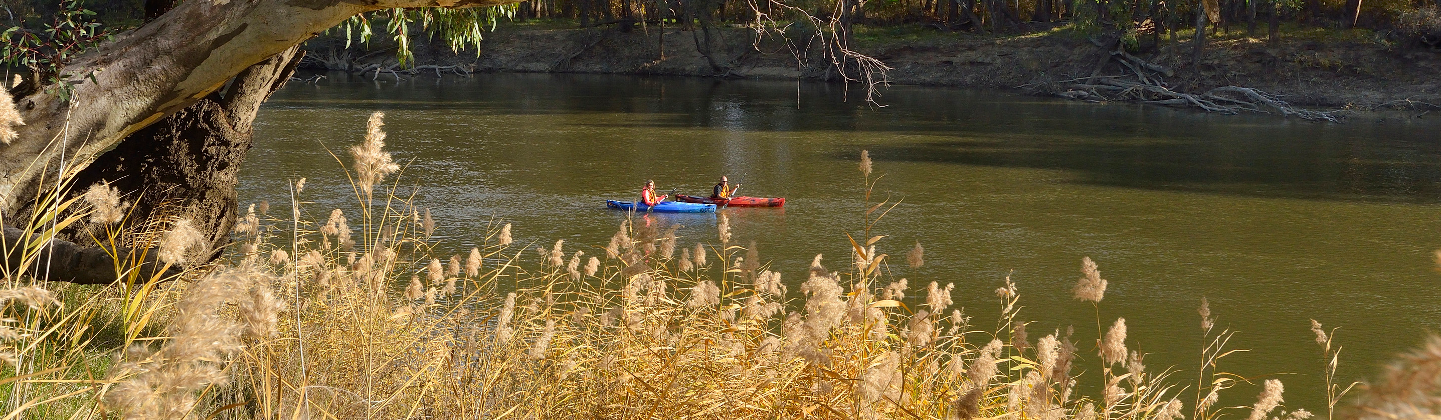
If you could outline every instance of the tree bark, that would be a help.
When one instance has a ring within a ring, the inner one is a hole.
[[[1204,49],[1208,13],[1200,8],[1196,11],[1195,34],[1193,42],[1192,65],[1195,79],[1199,81],[1201,74],[1201,60]],[[1202,4],[1206,0],[1201,0]]]
[[[1268,5],[1270,10],[1269,14],[1268,29],[1268,42],[1276,42],[1279,38],[1280,14],[1280,7],[1276,0],[1268,0]]]
[[[1342,28],[1347,29],[1354,28],[1357,24],[1359,17],[1360,10],[1362,5],[1362,0],[1347,0],[1344,9],[1343,25]]]
[[[190,218],[221,250],[235,221],[235,176],[250,145],[251,122],[263,101],[287,79],[297,63],[297,44],[357,13],[384,8],[434,6],[456,7],[498,5],[498,0],[259,0],[220,2],[183,2],[146,24],[84,54],[60,71],[68,80],[69,100],[62,99],[57,87],[31,89],[15,101],[26,124],[17,128],[20,137],[10,144],[0,146],[0,215],[9,220],[23,220],[36,193],[52,187],[58,173],[73,179],[76,194],[92,183],[106,181],[136,202],[129,219],[139,225],[160,216]],[[88,283],[108,283],[116,280],[115,263],[102,250],[86,248],[61,240],[48,245],[51,279]],[[233,78],[225,96],[215,93]],[[56,271],[53,261],[63,261],[63,271]]]
[[[502,0],[258,0],[221,2],[185,1],[155,20],[87,52],[60,71],[69,81],[70,100],[63,100],[58,89],[38,89],[16,101],[26,125],[17,127],[18,139],[8,145],[0,145],[0,214],[11,215],[19,203],[27,201],[44,188],[40,179],[54,180],[58,170],[70,173],[90,165],[103,153],[116,148],[124,138],[209,95],[242,70],[285,50],[357,13],[385,8],[434,6],[457,7],[498,5]]]
[[[1247,31],[1248,37],[1255,38],[1257,10],[1256,4],[1257,0],[1248,0],[1247,3],[1248,8],[1247,25]]]
[[[1052,19],[1052,4],[1053,0],[1036,0],[1035,12],[1033,15],[1032,20],[1038,22],[1050,22]]]

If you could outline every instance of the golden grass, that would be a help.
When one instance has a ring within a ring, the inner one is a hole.
[[[325,222],[298,219],[305,204],[303,181],[293,183],[290,218],[274,218],[248,210],[237,230],[238,249],[227,266],[192,271],[183,282],[120,279],[108,289],[60,288],[62,299],[52,302],[30,287],[56,286],[16,275],[0,298],[6,321],[0,345],[17,356],[0,377],[10,418],[682,418],[1131,419],[1216,419],[1227,411],[1214,406],[1221,392],[1246,383],[1244,377],[1224,371],[1219,362],[1232,353],[1229,330],[1217,332],[1208,307],[1202,302],[1200,375],[1194,387],[1170,381],[1172,369],[1147,369],[1144,354],[1127,349],[1126,320],[1094,319],[1105,335],[1084,338],[1057,331],[1032,340],[1019,317],[1020,290],[1008,279],[995,290],[1003,308],[990,329],[979,328],[950,300],[953,287],[918,279],[889,279],[885,237],[870,231],[896,202],[872,202],[870,191],[877,181],[867,153],[861,176],[867,207],[849,257],[817,257],[797,289],[790,291],[753,246],[732,245],[723,226],[715,243],[679,244],[672,228],[623,222],[602,256],[567,251],[565,241],[533,249],[511,243],[511,225],[492,222],[483,243],[465,256],[437,255],[429,213],[388,192],[372,164],[353,191],[361,211],[352,219],[336,209]],[[1440,406],[1436,343],[1401,362],[1361,412],[1436,414]],[[1256,419],[1304,419],[1306,411],[1282,407],[1281,383],[1266,381],[1255,405],[1232,411]],[[1081,265],[1074,297],[1102,306],[1106,284],[1096,263],[1086,258]],[[1334,406],[1348,390],[1331,383],[1340,347],[1332,347],[1333,330],[1322,343],[1329,403]],[[913,267],[924,264],[922,245],[895,247]],[[899,300],[915,283],[926,303],[909,308]],[[1101,385],[1099,395],[1083,395],[1076,386],[1083,381]],[[366,159],[389,162],[377,146]],[[371,121],[371,139],[380,137],[378,116]]]

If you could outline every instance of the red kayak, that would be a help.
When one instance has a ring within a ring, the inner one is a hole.
[[[720,207],[730,206],[731,207],[779,207],[783,206],[785,202],[785,198],[774,198],[754,197],[738,196],[727,199],[715,199],[708,197],[691,196],[679,194],[674,199],[678,201],[691,203],[714,204]]]

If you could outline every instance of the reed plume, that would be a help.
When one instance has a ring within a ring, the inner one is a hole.
[[[600,266],[600,260],[596,257],[591,257],[588,261],[585,268],[585,276],[594,276],[597,272]]]
[[[326,222],[320,230],[321,234],[328,238],[335,238],[337,244],[343,249],[348,249],[351,243],[351,232],[342,210],[338,209],[333,209]]]
[[[1107,284],[1106,280],[1101,278],[1096,264],[1088,257],[1084,257],[1082,271],[1085,276],[1078,280],[1073,290],[1075,298],[1080,300],[1098,303],[1103,299]]]
[[[233,229],[233,232],[239,235],[258,235],[260,226],[260,222],[256,212],[256,205],[252,203],[248,207],[245,215],[240,217]]]
[[[566,268],[567,273],[572,281],[578,281],[581,279],[582,275],[580,268],[581,257],[584,255],[583,251],[577,251],[567,263]]]
[[[564,264],[564,252],[563,250],[564,238],[556,241],[553,247],[548,254],[548,262],[550,266],[558,268]]]
[[[405,298],[409,300],[417,300],[424,297],[424,286],[417,275],[412,275],[405,292]]]
[[[1367,418],[1384,419],[1409,418],[1435,418],[1441,415],[1441,336],[1431,335],[1425,341],[1421,347],[1403,354],[1387,366],[1379,382],[1373,385],[1362,400],[1361,405]]]
[[[678,270],[681,272],[691,272],[694,268],[694,264],[692,260],[692,256],[689,248],[684,248],[680,258],[678,261]]]
[[[939,287],[939,283],[932,281],[927,288],[927,304],[930,309],[937,313],[941,313],[953,303],[951,294],[955,287],[954,283],[950,283],[944,288]]]
[[[229,378],[223,371],[225,361],[242,349],[241,333],[256,326],[245,326],[225,315],[221,309],[234,298],[250,296],[252,288],[269,286],[257,284],[249,273],[232,270],[224,270],[207,276],[196,282],[175,305],[177,315],[169,330],[169,339],[160,350],[152,354],[143,347],[135,348],[130,359],[113,367],[109,375],[116,384],[103,395],[106,406],[129,419],[178,419],[190,417],[198,401],[199,393],[210,387],[226,383]],[[262,325],[269,323],[269,314],[275,310],[274,302],[252,299],[248,309],[269,312],[247,315]],[[256,307],[254,302],[259,302],[269,308]]]
[[[881,299],[886,300],[899,300],[905,298],[905,292],[908,287],[908,281],[905,277],[887,285],[883,290],[881,295]]]
[[[721,244],[727,244],[730,242],[732,235],[728,214],[725,212],[719,212],[717,217],[718,221],[717,226],[718,238]]]
[[[374,186],[382,181],[388,175],[398,171],[400,167],[393,162],[390,153],[384,151],[386,133],[382,131],[384,114],[378,111],[372,113],[367,124],[367,132],[364,142],[350,149],[355,162],[354,167],[357,183],[368,201],[373,195]]]
[[[0,88],[0,144],[9,144],[14,140],[18,138],[18,134],[13,127],[25,124],[15,105],[14,99],[11,95],[8,89]]]
[[[435,222],[432,217],[430,208],[426,207],[421,225],[424,233],[424,237],[428,238],[432,237],[435,229]]]
[[[502,228],[498,236],[497,241],[499,245],[504,246],[512,244],[513,242],[511,231],[511,224],[507,222]]]
[[[1198,309],[1198,313],[1201,317],[1201,329],[1207,333],[1214,327],[1214,320],[1211,316],[1211,312],[1208,300],[1204,297],[1202,297],[1202,301],[1200,306]]]
[[[1253,405],[1251,413],[1246,420],[1266,420],[1270,412],[1280,405],[1283,401],[1283,396],[1284,388],[1280,380],[1274,379],[1269,379],[1264,381],[1262,391],[1258,397],[1258,401]]]
[[[867,177],[871,176],[872,170],[872,161],[870,158],[868,150],[862,150],[859,163],[859,168],[863,175]]]
[[[433,286],[444,280],[445,276],[443,266],[439,259],[433,257],[427,265],[427,283],[432,286]]]
[[[692,289],[691,297],[688,303],[692,308],[711,307],[719,305],[720,301],[720,290],[713,282],[709,280],[698,282]]]
[[[83,195],[85,202],[91,207],[90,222],[98,224],[107,225],[117,223],[123,219],[130,204],[122,201],[117,190],[109,185],[105,180],[98,184],[91,185]]]
[[[465,272],[467,277],[473,278],[479,276],[482,265],[482,257],[478,248],[472,247],[465,263]]]
[[[197,254],[204,253],[208,245],[206,238],[199,230],[194,227],[193,222],[189,219],[181,219],[174,222],[171,229],[163,235],[158,256],[160,260],[173,265],[182,265],[192,261],[190,256]]]
[[[924,265],[924,248],[917,241],[912,249],[912,250],[908,252],[907,257],[908,265],[912,268],[918,268]]]
[[[1118,318],[1106,333],[1100,347],[1099,354],[1105,364],[1110,365],[1115,365],[1124,361],[1128,355],[1127,349],[1125,343],[1127,334],[1127,330],[1124,318]]]

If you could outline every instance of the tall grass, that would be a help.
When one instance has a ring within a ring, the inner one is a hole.
[[[682,243],[670,225],[622,222],[605,248],[578,249],[562,240],[546,246],[512,244],[512,225],[492,221],[476,247],[461,255],[440,255],[430,211],[394,193],[399,168],[383,149],[382,116],[370,119],[367,140],[351,152],[356,214],[322,208],[326,221],[312,220],[303,179],[291,183],[289,212],[271,215],[267,203],[249,207],[236,226],[237,246],[225,264],[191,268],[180,282],[158,278],[128,279],[119,266],[116,285],[106,288],[61,287],[9,266],[1,298],[0,352],[8,357],[1,380],[8,418],[686,418],[1163,419],[1304,419],[1311,413],[1284,404],[1282,383],[1272,378],[1259,384],[1223,369],[1222,361],[1232,354],[1230,329],[1216,330],[1215,318],[1203,299],[1198,314],[1204,343],[1195,385],[1172,380],[1175,370],[1147,367],[1144,354],[1129,349],[1125,320],[1100,318],[1107,283],[1095,261],[1083,258],[1073,297],[1096,305],[1094,347],[1068,329],[1031,334],[1022,320],[1021,289],[1007,277],[995,290],[1002,309],[979,323],[952,303],[953,286],[925,279],[890,278],[886,235],[872,230],[895,202],[870,197],[877,180],[869,154],[863,153],[858,184],[866,205],[848,257],[815,257],[810,267],[770,267],[754,244],[732,244],[727,214],[720,214],[716,240]],[[1355,416],[1441,414],[1441,342],[1433,339],[1427,348],[1403,358],[1379,387],[1368,388]],[[170,263],[184,265],[198,251],[182,220],[156,225],[153,244]],[[124,204],[100,191],[67,221],[32,226],[65,225],[93,214],[100,232],[118,232]],[[1327,382],[1328,416],[1350,388],[1333,384],[1339,349],[1317,323]],[[1217,408],[1222,392],[1258,391],[1254,405]],[[919,243],[894,247],[912,268],[925,265],[924,248]],[[907,306],[906,294],[925,294],[924,303]],[[802,273],[803,281],[783,281],[781,271]],[[96,243],[114,243],[113,234],[99,233]]]

